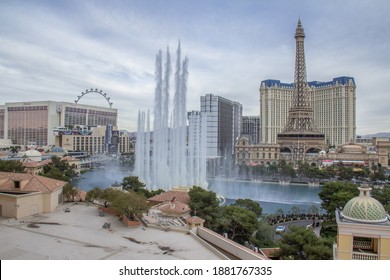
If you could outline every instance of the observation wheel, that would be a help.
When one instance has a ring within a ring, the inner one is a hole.
[[[89,93],[93,93],[91,92],[97,93],[101,95],[105,98],[108,103],[108,104],[111,109],[113,104],[110,100],[110,97],[108,97],[107,93],[103,93],[103,91],[102,90],[94,89],[90,88],[92,89],[88,89],[81,93],[82,94],[76,97],[78,97],[76,101],[75,99],[74,102],[77,104],[82,97]]]

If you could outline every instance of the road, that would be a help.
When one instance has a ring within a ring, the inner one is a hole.
[[[307,227],[307,226],[312,224],[312,220],[292,220],[294,221],[290,221],[282,223],[281,223],[274,225],[275,230],[277,226],[282,225],[286,226],[286,231],[284,232],[288,232],[289,231],[289,227],[292,225],[303,227]],[[281,234],[276,233],[275,236],[274,240],[276,241],[280,239],[281,238]]]

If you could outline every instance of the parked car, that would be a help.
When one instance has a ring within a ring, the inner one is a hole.
[[[276,227],[276,233],[280,233],[285,232],[286,228],[284,225],[280,225]]]

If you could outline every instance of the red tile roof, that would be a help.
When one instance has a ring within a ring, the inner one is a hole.
[[[196,224],[194,223],[198,224],[206,222],[205,221],[205,220],[201,218],[196,216],[194,216],[186,218],[187,223],[190,224]]]
[[[67,182],[62,181],[41,176],[33,174],[22,173],[4,172],[0,172],[0,191],[9,191],[32,192],[52,192],[66,185]],[[17,180],[19,183],[19,188],[15,188],[15,183]]]
[[[181,202],[187,204],[189,204],[190,198],[187,191],[178,191],[170,190],[172,191],[168,191],[156,196],[149,198],[148,200],[152,202],[163,202],[172,201],[172,200]]]
[[[189,212],[190,210],[189,206],[187,204],[177,201],[173,201],[175,202],[167,202],[160,205],[157,205],[156,208],[164,213],[169,214],[181,214],[181,215]]]
[[[30,168],[43,166],[48,164],[51,163],[51,159],[45,159],[47,160],[36,162],[37,161],[32,161],[22,162],[22,165],[27,168]]]

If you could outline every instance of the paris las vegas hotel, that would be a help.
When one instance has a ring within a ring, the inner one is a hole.
[[[338,77],[328,82],[320,82],[316,81],[308,82],[308,96],[314,112],[314,117],[318,130],[325,135],[326,143],[331,146],[350,142],[356,138],[356,85],[353,77]],[[291,107],[291,103],[294,91],[294,83],[283,83],[278,80],[266,80],[261,82],[260,90],[261,118],[261,142],[269,144],[277,144],[277,134],[281,133],[287,121],[289,108]]]

